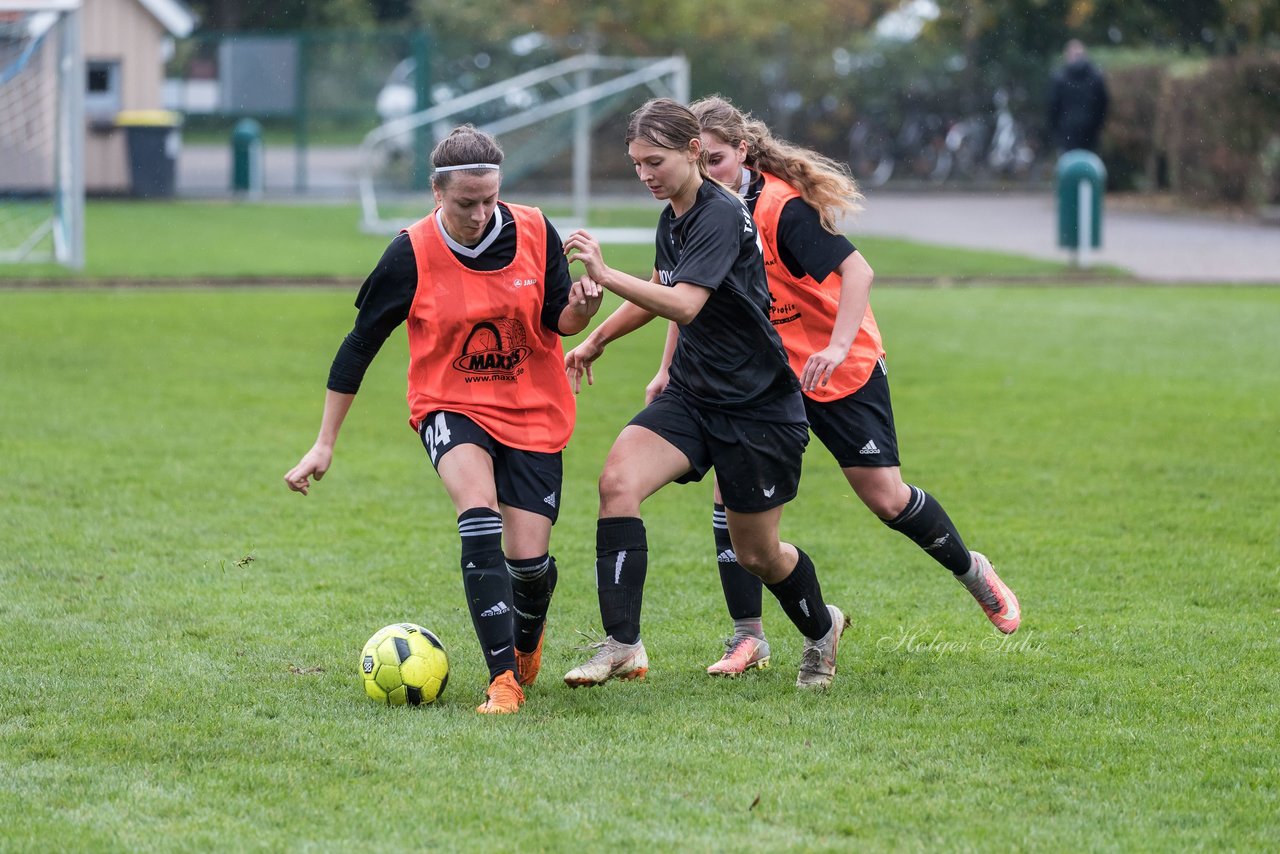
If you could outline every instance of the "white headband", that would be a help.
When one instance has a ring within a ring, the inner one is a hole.
[[[460,165],[446,166],[435,167],[433,171],[436,173],[465,170],[473,170],[484,169],[499,170],[501,165],[492,163],[473,163]]]

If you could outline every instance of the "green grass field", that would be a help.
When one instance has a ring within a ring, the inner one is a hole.
[[[312,206],[223,202],[162,202],[90,201],[86,210],[86,270],[76,273],[52,264],[0,265],[0,284],[33,280],[172,279],[197,282],[273,278],[299,281],[365,278],[391,237],[359,232],[359,209],[353,205]],[[1053,276],[1066,272],[1064,264],[1005,254],[929,246],[889,238],[855,238],[858,246],[872,262],[881,280],[898,278],[951,279],[979,276]],[[595,210],[592,222],[607,226],[652,225],[656,218],[655,205]],[[647,276],[653,267],[653,245],[613,246],[609,263]],[[549,205],[549,216],[568,216],[569,210]],[[407,218],[424,215],[425,211],[402,213]]]
[[[873,300],[888,347],[905,476],[943,501],[971,547],[986,551],[1023,600],[1023,629],[1004,641],[946,572],[859,507],[823,448],[811,445],[801,495],[784,516],[784,533],[814,555],[827,597],[852,614],[833,690],[819,697],[794,690],[801,642],[771,599],[764,607],[776,666],[733,682],[705,677],[727,631],[711,544],[709,484],[666,488],[645,505],[651,548],[644,635],[653,665],[647,681],[571,691],[558,678],[581,659],[577,632],[599,628],[593,577],[595,478],[613,436],[640,404],[662,330],[649,328],[613,346],[580,402],[579,428],[566,454],[565,506],[552,543],[561,571],[542,675],[519,716],[477,717],[486,675],[462,600],[453,512],[405,418],[402,335],[376,361],[347,423],[331,474],[306,498],[287,492],[280,478],[313,441],[329,362],[352,317],[350,288],[0,291],[0,703],[0,850],[51,850],[794,850],[1268,850],[1280,843],[1280,755],[1277,751],[1280,495],[1280,291],[1263,289],[1037,288],[879,290]],[[356,668],[359,646],[379,626],[404,619],[428,624],[450,647],[453,676],[438,707],[380,708],[364,698]]]

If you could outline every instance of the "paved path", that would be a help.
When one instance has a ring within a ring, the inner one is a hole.
[[[177,162],[176,184],[179,195],[186,197],[223,197],[229,193],[231,184],[231,155],[229,146],[186,144]],[[360,161],[358,149],[353,147],[313,146],[307,150],[304,164],[307,195],[322,198],[342,198],[355,199],[358,195],[358,173]],[[296,148],[289,146],[269,146],[264,150],[263,167],[266,193],[274,198],[295,194],[298,181]]]
[[[1280,283],[1280,225],[1228,221],[1217,217],[1133,212],[1104,206],[1103,248],[1092,254],[1093,262],[1121,267],[1139,277],[1157,281],[1254,282]],[[995,250],[1059,261],[1069,260],[1069,253],[1056,246],[1056,210],[1051,192],[1023,193],[904,192],[888,190],[869,192],[867,210],[850,225],[850,233],[894,237],[967,248]],[[308,152],[306,166],[308,189],[305,198],[356,199],[358,156],[354,148],[313,147]],[[184,196],[222,196],[228,192],[230,161],[229,148],[218,146],[186,146],[178,162],[178,192]],[[292,146],[270,147],[265,154],[266,189],[270,198],[294,195],[296,159]]]
[[[1220,218],[1121,211],[1104,208],[1103,247],[1091,256],[1097,262],[1125,268],[1141,278],[1160,281],[1251,282],[1280,283],[1280,225],[1226,221]],[[895,237],[966,248],[996,250],[1054,260],[1069,260],[1068,251],[1057,248],[1056,208],[1051,194],[990,193],[986,194],[872,192],[868,197],[867,208],[851,226],[851,233]]]

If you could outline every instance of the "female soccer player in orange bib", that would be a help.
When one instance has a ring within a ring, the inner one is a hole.
[[[598,685],[610,679],[642,678],[649,662],[640,635],[641,600],[647,569],[648,538],[640,513],[641,502],[668,483],[697,481],[713,466],[721,479],[727,521],[742,565],[763,581],[805,639],[797,686],[825,689],[835,673],[837,644],[846,620],[840,609],[824,604],[814,564],[802,550],[778,539],[782,507],[796,495],[808,433],[800,390],[777,333],[769,321],[769,296],[755,225],[739,198],[706,176],[698,122],[687,108],[669,99],[656,99],[632,113],[625,139],[637,175],[654,197],[670,202],[659,217],[653,275],[648,282],[607,267],[595,238],[581,230],[569,236],[564,246],[595,281],[627,301],[566,356],[566,366],[577,389],[609,342],[660,316],[682,325],[666,389],[626,426],[614,443],[601,474],[596,573],[602,621],[607,636],[590,659],[564,676],[570,686]]]
[[[739,191],[760,230],[772,302],[769,319],[782,337],[793,372],[801,379],[806,413],[813,433],[830,450],[860,500],[888,526],[909,538],[955,575],[1001,632],[1013,633],[1021,621],[1018,601],[983,554],[968,550],[944,509],[928,492],[902,481],[881,336],[869,303],[873,269],[837,227],[840,216],[858,210],[861,194],[847,172],[827,157],[774,138],[765,124],[746,116],[723,98],[711,97],[694,103],[711,177]],[[718,489],[712,524],[723,589],[735,629],[722,658],[707,669],[713,675],[736,675],[750,668],[767,666],[770,654],[761,623],[761,590],[759,581],[741,568]],[[666,361],[648,390],[651,396],[667,384]]]
[[[432,151],[432,188],[438,208],[394,239],[356,297],[357,315],[331,366],[319,437],[285,479],[290,489],[307,495],[311,475],[318,481],[330,467],[338,433],[370,362],[393,330],[406,321],[409,341],[408,400],[411,421],[458,514],[464,592],[491,679],[480,713],[516,713],[540,666],[546,613],[558,575],[548,542],[561,503],[562,453],[574,426],[575,404],[564,369],[561,336],[580,332],[599,308],[603,291],[587,277],[572,283],[559,236],[539,210],[498,201],[502,150],[491,135],[462,125]]]

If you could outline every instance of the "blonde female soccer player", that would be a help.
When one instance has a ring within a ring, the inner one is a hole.
[[[356,323],[341,345],[330,372],[321,426],[316,443],[284,478],[290,489],[307,495],[311,475],[318,481],[329,468],[339,431],[368,366],[391,331],[406,322],[409,342],[408,399],[411,422],[455,507],[460,538],[463,588],[491,681],[479,713],[515,713],[525,700],[522,687],[533,683],[540,666],[546,614],[558,574],[548,541],[561,504],[562,454],[574,426],[575,402],[564,369],[560,337],[582,331],[599,307],[603,291],[587,278],[572,283],[559,236],[539,210],[498,201],[503,151],[491,135],[463,125],[438,144],[432,154],[432,186],[437,208],[394,239],[358,293]]]
[[[903,482],[881,337],[868,299],[874,273],[868,263],[837,227],[840,216],[858,210],[861,194],[845,170],[826,157],[775,138],[764,123],[747,117],[722,97],[711,97],[693,103],[711,176],[738,191],[760,229],[772,301],[769,318],[782,337],[792,368],[802,383],[805,410],[813,432],[832,454],[861,502],[888,526],[907,537],[955,575],[1001,632],[1013,633],[1021,622],[1018,600],[982,553],[968,550],[945,510],[929,492]],[[762,630],[760,582],[741,568],[718,496],[713,512],[713,526],[722,586],[735,629],[722,658],[707,669],[712,675],[733,675],[768,664],[770,651]],[[667,383],[665,366],[650,387],[650,394]]]

